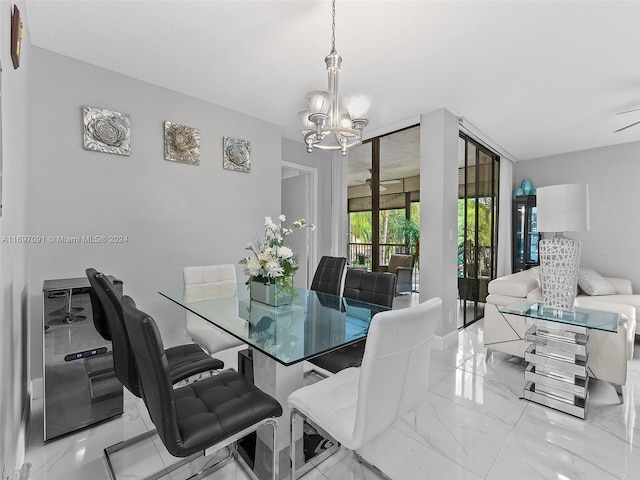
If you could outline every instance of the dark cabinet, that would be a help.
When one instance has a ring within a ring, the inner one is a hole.
[[[539,239],[539,234],[537,230],[537,222],[536,199],[536,195],[524,195],[520,196],[516,196],[513,202],[513,251],[512,268],[514,273],[539,265],[538,247]]]

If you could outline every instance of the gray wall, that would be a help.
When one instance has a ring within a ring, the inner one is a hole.
[[[0,60],[2,64],[2,134],[1,139],[3,176],[2,181],[2,195],[3,213],[0,219],[0,238],[4,239],[0,244],[0,364],[0,463],[1,479],[8,478],[19,468],[24,458],[26,424],[29,414],[28,382],[29,378],[27,265],[25,244],[13,243],[14,236],[26,233],[27,204],[26,199],[29,131],[27,112],[31,57],[31,51],[28,38],[28,22],[24,16],[25,37],[22,46],[20,66],[16,71],[13,67],[10,56],[10,29],[12,4],[3,2],[0,6]],[[24,3],[18,0],[18,7],[24,15]]]
[[[263,233],[264,216],[277,217],[280,213],[280,193],[281,131],[276,126],[226,109],[41,49],[33,48],[33,76],[30,107],[29,212],[28,228],[31,233],[45,236],[122,235],[128,237],[126,243],[82,244],[47,243],[29,246],[32,336],[31,341],[32,377],[41,377],[41,290],[44,279],[81,277],[89,265],[123,279],[125,292],[133,297],[141,308],[156,318],[162,334],[184,327],[184,312],[159,295],[157,291],[182,287],[182,266],[221,263],[235,263],[239,280],[245,278],[237,261],[245,255],[244,247]],[[81,133],[81,109],[83,105],[105,108],[129,114],[131,118],[131,156],[122,156],[83,150]],[[200,166],[195,166],[165,161],[163,153],[163,123],[166,119],[200,129],[201,144]],[[222,142],[225,135],[251,141],[251,171],[249,175],[222,169]]]
[[[566,235],[582,242],[581,258],[581,266],[592,268],[606,276],[626,278],[632,280],[634,292],[640,292],[640,250],[638,242],[640,235],[640,223],[638,216],[640,209],[640,196],[637,191],[640,180],[640,142],[630,143],[575,152],[519,162],[514,166],[514,181],[516,186],[525,178],[530,178],[536,187],[568,183],[589,183],[590,203],[590,230],[586,232],[571,232]]]

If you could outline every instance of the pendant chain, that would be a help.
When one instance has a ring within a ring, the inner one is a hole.
[[[335,0],[333,0],[332,5],[332,52],[336,52],[335,45]]]

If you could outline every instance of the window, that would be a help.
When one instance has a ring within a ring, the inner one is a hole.
[[[483,316],[488,284],[491,279],[495,278],[497,251],[499,156],[479,144],[472,139],[461,133],[459,143],[458,220],[458,295],[463,308],[458,323],[458,327],[464,327]]]
[[[419,126],[415,126],[372,139],[350,150],[348,160],[348,209],[350,221],[350,240],[348,261],[350,265],[362,265],[376,272],[383,265],[387,265],[390,255],[394,253],[406,253],[417,254],[419,247],[419,235],[420,209],[419,205],[420,161]]]

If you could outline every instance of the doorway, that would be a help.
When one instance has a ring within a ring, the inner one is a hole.
[[[317,169],[288,162],[281,162],[281,212],[287,219],[285,223],[288,228],[294,220],[303,218],[315,225],[317,221]],[[297,230],[287,238],[287,244],[298,256],[299,268],[294,277],[294,286],[306,289],[310,286],[317,262],[317,249],[314,230],[306,229]]]
[[[463,328],[483,317],[489,281],[495,278],[497,261],[498,190],[499,182],[499,156],[462,133],[459,140],[458,209],[458,296],[460,304],[457,327]]]

